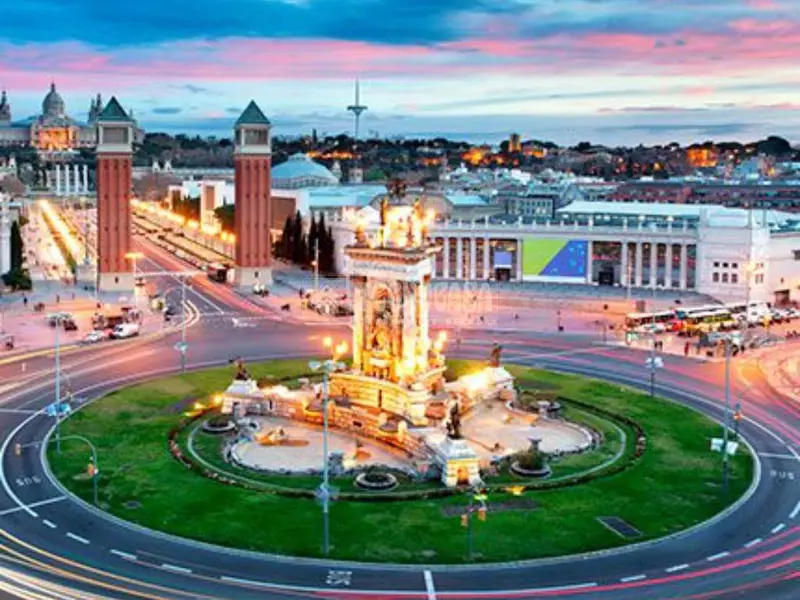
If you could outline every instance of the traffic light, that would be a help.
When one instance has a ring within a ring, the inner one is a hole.
[[[462,527],[468,527],[469,520],[469,516],[466,514],[462,514],[460,518],[460,523]]]
[[[22,452],[22,444],[20,443],[15,443],[14,448],[14,452],[15,456],[21,456]]]
[[[737,410],[734,414],[733,417],[734,421],[739,421],[743,418],[742,417],[741,411]]]
[[[487,509],[484,507],[480,507],[477,512],[479,522],[480,521],[486,521],[486,519]]]
[[[95,477],[96,473],[96,468],[93,462],[90,462],[87,467],[87,475],[92,478]]]

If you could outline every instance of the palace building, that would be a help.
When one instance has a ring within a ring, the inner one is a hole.
[[[62,153],[68,154],[80,148],[94,148],[96,144],[96,121],[104,106],[99,93],[90,103],[87,122],[81,122],[67,115],[64,100],[57,90],[55,83],[51,83],[50,89],[43,100],[41,114],[16,121],[12,120],[11,104],[5,90],[0,95],[0,146],[30,146],[35,148],[42,154],[53,158]]]

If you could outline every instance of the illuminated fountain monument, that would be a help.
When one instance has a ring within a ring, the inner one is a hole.
[[[353,357],[351,370],[332,374],[331,379],[331,397],[344,399],[406,420],[413,426],[427,425],[426,408],[431,397],[444,392],[443,374],[445,367],[441,341],[434,345],[429,338],[428,294],[434,255],[441,250],[429,241],[426,231],[433,215],[424,215],[418,202],[413,206],[390,206],[385,198],[381,206],[381,222],[376,235],[369,239],[361,227],[356,232],[356,242],[344,249],[350,260],[350,274],[353,292]]]

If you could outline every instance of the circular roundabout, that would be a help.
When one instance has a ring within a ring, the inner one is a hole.
[[[478,449],[481,483],[444,486],[434,466],[408,451],[357,431],[331,429],[330,451],[339,463],[331,467],[336,496],[331,508],[331,560],[417,564],[499,563],[596,552],[670,536],[706,521],[737,501],[753,482],[754,459],[745,445],[730,459],[727,494],[721,494],[720,455],[709,452],[709,440],[719,434],[719,425],[696,411],[619,385],[527,367],[508,365],[519,386],[514,402],[493,399],[475,404],[462,417],[463,439]],[[49,445],[47,455],[52,473],[69,492],[91,504],[96,482],[100,509],[136,525],[205,543],[273,554],[321,558],[321,511],[316,499],[322,467],[322,430],[316,423],[248,413],[237,417],[220,414],[220,394],[230,383],[232,370],[226,367],[157,379],[115,391],[78,411],[60,425],[60,436],[92,439],[100,461],[97,480],[87,474],[86,448],[79,444]],[[284,360],[252,364],[253,376],[269,378],[290,389],[314,383],[306,360]],[[483,368],[477,361],[455,361],[451,377]],[[430,426],[424,432],[434,440],[445,435]],[[543,410],[557,404],[557,415]]]

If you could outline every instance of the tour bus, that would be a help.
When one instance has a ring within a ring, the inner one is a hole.
[[[680,329],[680,322],[676,317],[675,311],[669,310],[652,313],[631,313],[626,316],[625,325],[627,331],[646,332],[653,332],[657,333],[677,331]]]
[[[700,311],[693,311],[683,319],[683,325],[681,333],[685,335],[692,336],[698,334],[730,330],[736,327],[736,320],[726,308],[718,307],[710,310]]]
[[[769,305],[765,302],[752,301],[748,303],[743,302],[739,303],[734,303],[726,305],[726,307],[734,317],[742,321],[746,320],[748,324],[756,324],[762,322],[771,315],[771,311]]]

